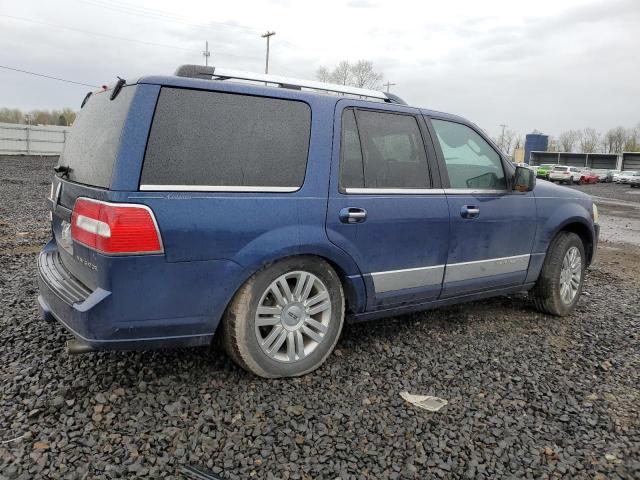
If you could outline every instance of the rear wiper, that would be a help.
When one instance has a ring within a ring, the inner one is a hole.
[[[118,80],[115,85],[111,94],[110,99],[110,100],[114,100],[117,96],[121,90],[124,85],[126,84],[126,80],[118,76]]]
[[[71,168],[72,167],[59,165],[59,166],[54,167],[54,172],[58,174],[62,177],[67,176],[68,178],[69,172],[73,169]]]

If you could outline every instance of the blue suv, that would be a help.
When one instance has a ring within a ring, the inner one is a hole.
[[[209,345],[216,335],[237,364],[262,377],[296,376],[320,367],[337,343],[344,321],[361,321],[501,295],[528,291],[539,311],[560,316],[570,314],[579,299],[587,265],[595,258],[599,219],[591,198],[580,192],[535,179],[534,171],[512,165],[477,126],[458,116],[408,106],[396,96],[381,92],[208,67],[182,66],[174,76],[150,76],[87,95],[58,164],[49,199],[53,238],[38,256],[39,303],[44,319],[58,319],[77,339],[67,344],[70,353],[107,349],[128,349]]]

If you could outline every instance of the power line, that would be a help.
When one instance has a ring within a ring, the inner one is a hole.
[[[208,22],[210,23],[194,22],[191,18],[181,15],[177,15],[169,12],[126,4],[119,2],[112,2],[97,0],[76,0],[78,2],[110,10],[149,18],[203,28],[209,28],[213,25],[217,25],[244,30],[251,33],[257,33],[259,30],[242,25],[225,22]]]
[[[0,17],[46,26],[75,32],[85,34],[126,41],[138,43],[152,46],[168,48],[191,52],[195,52],[195,50],[176,46],[156,43],[111,35],[94,32],[52,24],[40,21],[34,20],[8,15],[0,14]]]
[[[136,43],[156,47],[168,48],[193,53],[197,50],[177,46],[145,41],[124,37],[95,32],[43,22],[42,21],[2,14],[0,14],[0,17],[15,20],[31,23],[74,32],[89,35]],[[221,52],[217,55],[238,58],[249,58],[249,57],[223,52]]]
[[[100,88],[99,86],[70,80],[52,76],[14,68],[2,65],[0,65],[0,68],[8,70],[36,76],[50,79],[64,82],[72,84],[81,85],[94,88]]]
[[[103,0],[75,0],[75,1],[89,5],[117,12],[130,14],[171,23],[176,23],[193,27],[209,30],[212,26],[216,25],[243,30],[248,33],[252,34],[261,33],[258,29],[234,23],[214,21],[210,21],[206,23],[198,22],[194,22],[193,19],[182,15],[178,15],[165,11],[127,4],[123,2]],[[299,47],[285,40],[279,41],[290,48],[298,49]]]

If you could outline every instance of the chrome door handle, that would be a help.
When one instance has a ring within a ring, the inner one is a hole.
[[[362,208],[352,207],[346,207],[341,209],[339,213],[339,218],[342,223],[352,224],[357,223],[361,223],[365,221],[367,216],[366,210]]]
[[[472,205],[465,205],[461,207],[460,214],[463,218],[475,218],[479,217],[480,213],[480,210],[478,206]]]

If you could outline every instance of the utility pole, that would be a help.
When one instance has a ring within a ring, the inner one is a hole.
[[[500,149],[503,150],[504,150],[504,142],[505,128],[508,126],[504,124],[501,124],[498,126],[502,127],[502,131],[500,141]]]
[[[267,31],[266,33],[261,35],[263,39],[265,37],[267,42],[266,47],[266,57],[265,70],[265,74],[269,74],[269,63],[270,41],[270,37],[276,34],[275,30],[271,32]]]
[[[390,87],[397,85],[394,83],[390,83],[389,81],[386,83],[382,85],[386,87],[386,92],[390,92]]]
[[[205,44],[205,49],[202,53],[205,59],[205,66],[208,66],[208,60],[211,54],[208,47],[208,41],[206,41]]]

